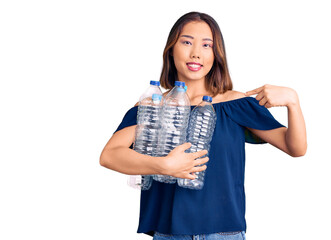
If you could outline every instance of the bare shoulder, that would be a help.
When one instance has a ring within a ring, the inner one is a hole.
[[[231,90],[229,94],[230,98],[230,100],[233,100],[246,97],[245,93],[244,93],[237,91],[233,91]]]
[[[246,97],[245,93],[244,93],[238,91],[230,90],[222,94],[219,94],[213,98],[213,102],[217,103],[219,102],[223,102],[230,101]]]

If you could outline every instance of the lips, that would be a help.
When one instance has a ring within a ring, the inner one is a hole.
[[[194,62],[190,62],[185,65],[187,65],[189,70],[194,71],[199,71],[203,66],[202,64]]]

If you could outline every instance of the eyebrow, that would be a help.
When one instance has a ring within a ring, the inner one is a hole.
[[[194,37],[189,35],[182,35],[179,37],[184,37],[192,39],[194,39]],[[213,42],[213,40],[209,38],[205,38],[202,40],[206,41],[210,41]]]

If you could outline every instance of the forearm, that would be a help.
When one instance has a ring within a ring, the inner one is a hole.
[[[116,147],[118,148],[104,149],[100,157],[100,164],[105,167],[113,170],[119,172],[130,175],[147,175],[160,174],[159,165],[161,158],[155,157],[150,156],[141,154],[129,148],[125,147]]]
[[[288,112],[288,127],[285,138],[286,138],[286,144],[288,149],[291,154],[291,155],[296,157],[305,155],[307,148],[307,143],[306,128],[304,119],[299,102],[298,97],[296,101],[292,103],[287,106]]]

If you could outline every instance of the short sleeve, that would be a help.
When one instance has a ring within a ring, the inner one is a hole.
[[[225,104],[224,109],[227,115],[235,122],[241,126],[261,130],[270,130],[282,127],[286,127],[281,124],[275,119],[267,108],[263,106],[259,105],[259,101],[252,97],[244,97],[238,101],[228,102],[232,104]],[[256,144],[267,143],[255,135],[247,129],[245,131],[245,142],[250,143]]]
[[[126,127],[132,126],[137,124],[137,113],[138,107],[136,106],[127,111],[122,121],[114,133]]]

